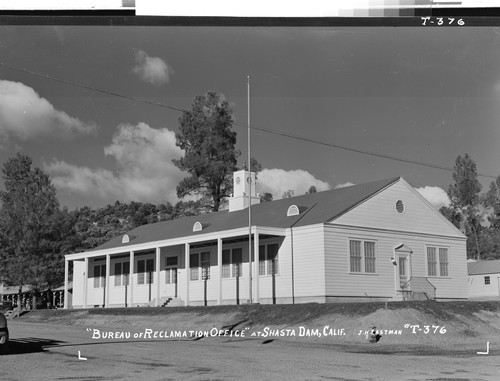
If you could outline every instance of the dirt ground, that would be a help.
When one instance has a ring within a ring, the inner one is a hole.
[[[498,380],[500,373],[500,302],[478,303],[471,302],[455,303],[415,302],[394,304],[366,303],[360,304],[260,306],[256,305],[166,309],[154,308],[120,310],[116,309],[33,311],[10,322],[11,344],[9,351],[0,358],[0,371],[10,380],[72,379],[85,380],[101,379],[196,380],[259,379],[316,380],[323,379],[348,380]],[[374,325],[381,335],[379,342],[370,344],[365,334]],[[78,350],[85,359],[79,359]]]
[[[235,380],[409,380],[498,380],[499,369],[500,345],[491,345],[489,353],[481,355],[477,351],[485,351],[485,343],[474,339],[461,345],[405,344],[392,344],[384,341],[374,344],[363,341],[356,343],[340,343],[299,340],[223,337],[152,339],[92,339],[92,333],[82,326],[68,326],[38,323],[23,323],[19,321],[11,324],[12,341],[8,352],[0,357],[1,380]],[[109,327],[116,333],[118,329]]]

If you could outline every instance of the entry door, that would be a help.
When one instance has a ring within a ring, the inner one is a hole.
[[[400,288],[406,284],[408,282],[409,278],[409,274],[408,257],[406,256],[399,256],[399,261],[398,265],[399,271],[399,280]]]

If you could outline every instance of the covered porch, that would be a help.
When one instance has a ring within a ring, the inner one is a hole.
[[[250,232],[248,228],[240,228],[216,233],[198,234],[186,237],[133,245],[133,239],[125,235],[122,241],[125,247],[119,247],[67,255],[65,259],[65,294],[68,290],[70,272],[73,276],[73,293],[72,304],[65,298],[64,308],[79,308],[110,307],[216,305],[227,304],[260,303],[262,298],[269,302],[276,302],[276,279],[279,275],[279,263],[278,252],[286,236],[286,229],[253,226],[251,230],[252,241],[250,247],[249,238]]]

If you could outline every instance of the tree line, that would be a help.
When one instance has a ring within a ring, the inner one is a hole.
[[[455,162],[453,173],[454,183],[450,185],[447,193],[450,200],[450,205],[440,209],[441,213],[467,236],[467,258],[474,259],[500,259],[500,174],[495,180],[491,182],[489,188],[485,193],[481,193],[482,186],[478,179],[476,164],[469,155],[465,154],[464,156],[458,156]]]

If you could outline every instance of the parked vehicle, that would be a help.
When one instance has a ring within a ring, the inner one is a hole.
[[[4,314],[0,312],[0,354],[4,351],[8,344],[9,338],[9,333],[7,325],[7,320]]]

